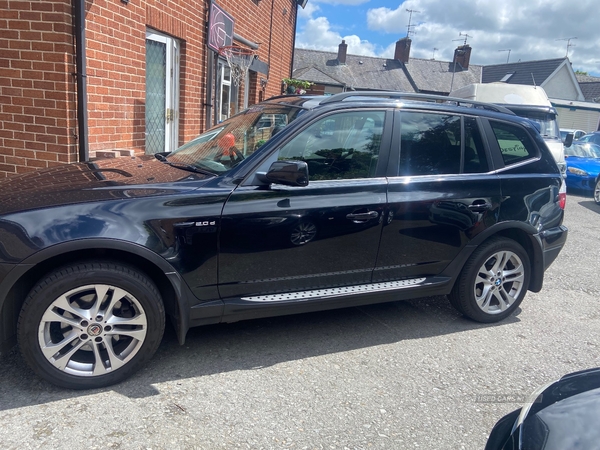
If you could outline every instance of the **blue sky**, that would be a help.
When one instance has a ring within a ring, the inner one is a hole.
[[[411,57],[428,59],[451,60],[455,47],[464,43],[465,33],[472,48],[471,63],[483,65],[536,60],[564,57],[567,53],[574,69],[585,71],[594,76],[600,76],[600,39],[598,15],[598,0],[506,0],[500,1],[480,0],[364,0],[308,0],[305,9],[299,8],[296,47],[335,51],[343,38],[348,45],[348,53],[369,56],[392,57],[396,40],[406,36],[410,10],[416,11],[412,14],[413,29]]]

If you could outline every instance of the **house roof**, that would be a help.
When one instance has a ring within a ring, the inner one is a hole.
[[[450,91],[474,83],[488,83],[502,81],[511,84],[542,85],[565,64],[570,64],[567,57],[560,58],[483,66],[470,64],[467,70],[456,64],[446,61],[412,58],[405,65],[398,60],[347,54],[346,64],[339,64],[337,52],[330,52],[295,48],[294,55],[293,78],[308,81],[319,84],[343,87],[347,89],[366,90],[389,90],[405,92],[416,92],[448,95]],[[577,81],[586,101],[600,102],[600,78],[577,74]]]
[[[303,49],[295,49],[294,56],[294,68],[292,76],[297,79],[319,83],[337,85],[355,89],[370,90],[391,90],[411,92],[416,92],[399,61],[356,55],[347,55],[346,64],[339,64],[337,60],[337,53]]]
[[[442,94],[449,94],[451,90],[456,89],[474,83],[479,83],[481,79],[482,66],[470,64],[467,70],[461,68],[458,63],[455,68],[453,62],[411,58],[406,66],[409,73],[418,89],[418,92]]]
[[[582,75],[576,74],[576,77],[579,83],[579,85],[586,101],[600,103],[600,77],[595,77],[587,75]]]
[[[580,83],[580,87],[586,101],[600,103],[600,81],[597,82]]]
[[[359,90],[389,90],[405,92],[420,92],[442,94],[448,94],[452,88],[456,88],[480,82],[482,66],[471,65],[465,70],[459,64],[455,66],[452,62],[413,58],[412,57],[406,65],[394,59],[378,58],[370,56],[346,55],[346,64],[338,64],[337,53],[297,48],[294,52],[294,70],[292,76],[297,79],[322,84],[342,86]]]
[[[294,72],[294,78],[320,84],[337,85],[343,86],[345,84],[344,81],[337,79],[332,77],[320,70],[315,67],[306,67]]]
[[[568,58],[564,57],[562,58],[521,62],[483,66],[482,82],[485,83],[504,81],[510,84],[541,85],[566,61],[568,64]]]
[[[596,77],[588,75],[584,75],[576,73],[576,77],[578,82],[581,83],[600,82],[600,77]]]
[[[452,86],[456,88],[469,84],[479,82],[481,75],[481,66],[471,65],[465,71],[458,63],[455,68],[453,63],[449,62],[411,58],[406,65],[397,60],[348,54],[346,58],[346,64],[339,64],[336,52],[329,52],[296,48],[294,54],[294,78],[321,84],[336,85],[362,90],[390,90],[406,92],[449,93]]]

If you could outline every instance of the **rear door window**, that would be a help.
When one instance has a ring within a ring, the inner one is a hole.
[[[504,162],[507,165],[515,164],[537,156],[537,150],[526,130],[518,126],[503,122],[489,121],[499,145]]]
[[[407,176],[442,174],[456,174],[460,173],[461,151],[461,116],[420,112],[402,112],[401,121],[400,176]]]
[[[485,147],[482,140],[479,126],[476,119],[472,117],[464,117],[464,123],[462,116],[436,113],[404,111],[401,115],[401,142],[399,172],[400,176],[471,173],[483,173],[488,171],[488,165]]]

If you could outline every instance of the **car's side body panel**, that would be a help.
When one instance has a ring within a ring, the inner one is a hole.
[[[378,250],[382,224],[387,201],[387,181],[384,177],[366,180],[345,180],[315,182],[301,188],[278,186],[266,190],[255,187],[240,187],[233,193],[224,207],[220,238],[219,275],[219,291],[223,298],[278,292],[295,291],[328,286],[340,286],[370,282]]]
[[[496,223],[500,200],[500,181],[493,175],[467,174],[463,175],[428,176],[416,177],[410,180],[405,177],[390,178],[389,193],[389,210],[382,236],[381,246],[374,277],[374,281],[422,276],[431,276],[439,274],[451,263],[468,243],[480,233]]]

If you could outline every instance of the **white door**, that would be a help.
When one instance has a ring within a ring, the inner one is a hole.
[[[172,151],[178,147],[179,89],[179,62],[180,46],[179,41],[168,36],[160,34],[154,31],[146,31],[146,90],[145,121],[145,154],[152,154]]]

